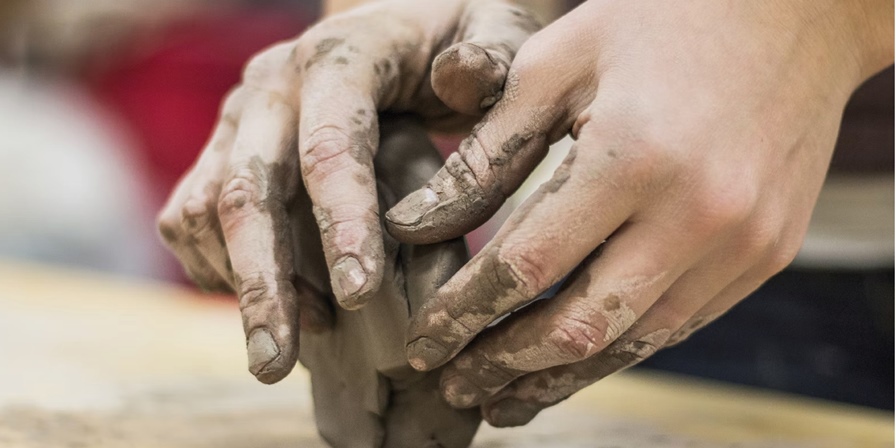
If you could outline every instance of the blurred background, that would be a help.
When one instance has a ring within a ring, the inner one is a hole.
[[[138,0],[0,0],[0,217],[0,258],[71,266],[134,278],[145,278],[186,284],[184,273],[156,237],[154,218],[170,191],[198,154],[212,127],[221,98],[239,79],[242,66],[251,55],[274,42],[295,36],[320,16],[321,4],[310,0],[161,0],[148,4]],[[660,352],[641,367],[666,370],[893,410],[893,199],[893,68],[867,82],[848,106],[830,177],[818,204],[804,248],[793,267],[771,280],[751,298],[679,346]],[[570,144],[562,141],[519,194],[491,221],[468,237],[472,251],[479,250],[517,202],[551,172]],[[445,153],[452,151],[457,139],[439,139]]]

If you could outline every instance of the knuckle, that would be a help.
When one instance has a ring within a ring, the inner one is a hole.
[[[635,135],[631,136],[631,140],[627,144],[627,154],[625,168],[628,172],[628,176],[638,185],[650,188],[660,188],[666,185],[675,173],[679,172],[683,164],[682,155],[678,148],[663,138],[660,131],[654,130],[652,126],[646,125]]]
[[[493,167],[489,165],[479,143],[464,146],[463,150],[450,155],[446,161],[444,170],[465,194],[475,197],[482,197],[491,196],[487,192],[493,193],[497,192],[496,183],[492,174]],[[474,168],[483,164],[488,165],[484,170]],[[469,137],[475,140],[476,136]]]
[[[569,361],[579,361],[589,358],[598,352],[604,346],[602,342],[608,330],[597,324],[589,322],[578,317],[562,313],[555,321],[554,328],[547,336],[547,343],[552,347],[562,356]]]
[[[579,118],[580,126],[580,139],[604,140],[608,142],[606,148],[599,154],[609,160],[614,170],[627,187],[643,191],[664,189],[685,166],[684,153],[669,139],[660,126],[652,124],[652,118],[631,117],[628,113],[623,112],[621,117],[603,112],[595,111]]]
[[[221,105],[220,114],[222,120],[235,124],[238,120],[239,112],[245,100],[246,95],[245,88],[241,86],[237,86],[228,93]]]
[[[524,296],[532,298],[552,285],[549,278],[547,266],[545,266],[544,259],[526,249],[525,245],[508,245],[500,248],[496,260],[497,278],[501,287],[513,290]]]
[[[265,181],[260,175],[248,168],[238,168],[224,184],[218,202],[218,212],[222,215],[227,215],[235,212],[241,209],[248,204],[258,205],[266,199],[267,186]]]
[[[761,260],[764,255],[769,252],[774,245],[780,233],[780,225],[777,221],[760,216],[750,218],[739,234],[735,243],[734,252],[738,254],[742,259],[754,261]]]
[[[281,73],[287,58],[284,56],[292,52],[293,44],[287,43],[281,43],[258,53],[250,58],[243,70],[243,81],[245,85],[257,87],[270,87],[272,79]]]
[[[271,72],[270,62],[265,52],[262,52],[252,57],[247,63],[242,73],[243,81],[246,85],[262,85],[269,79]]]
[[[295,72],[310,72],[315,66],[324,65],[334,68],[339,66],[343,69],[349,65],[356,56],[363,54],[361,48],[366,47],[365,43],[352,38],[352,33],[346,31],[358,26],[364,20],[358,17],[341,16],[322,21],[307,29],[295,43],[294,49],[290,54],[290,64]],[[379,17],[381,22],[388,21],[394,24],[399,21],[392,17]],[[400,31],[392,29],[393,34]]]
[[[325,177],[354,165],[363,155],[363,150],[359,142],[339,127],[328,125],[313,130],[305,140],[302,146],[305,150],[301,162],[302,175],[311,179]]]
[[[324,241],[341,248],[358,247],[362,246],[365,241],[378,240],[380,232],[379,218],[377,209],[373,206],[366,207],[356,204],[342,204],[337,206],[325,207],[314,207],[313,212],[320,232]]]
[[[269,281],[268,282],[263,274],[251,274],[244,278],[238,277],[236,286],[239,298],[240,309],[243,310],[256,307],[264,302],[271,297],[272,288]]]
[[[209,228],[211,223],[211,206],[210,202],[207,198],[194,196],[187,200],[181,208],[181,221],[185,229],[189,232],[196,234],[203,232]]]
[[[704,182],[698,189],[693,207],[692,223],[697,229],[702,228],[705,232],[709,233],[739,226],[746,222],[754,212],[757,200],[757,193],[755,189],[744,185],[734,185],[729,182]]]
[[[165,211],[156,219],[157,229],[159,234],[165,243],[171,246],[177,245],[180,239],[180,235],[182,231],[181,225],[181,221],[175,217],[172,213]]]

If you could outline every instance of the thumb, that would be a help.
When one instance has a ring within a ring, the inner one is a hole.
[[[555,97],[563,93],[543,87],[544,70],[531,71],[512,68],[508,76],[506,96],[491,109],[439,171],[426,185],[410,194],[392,208],[386,215],[386,229],[400,241],[413,244],[429,244],[461,236],[488,220],[520,185],[547,153],[549,144],[561,138],[569,129],[567,108],[556,105],[564,103]]]
[[[450,108],[466,115],[480,116],[502,97],[505,80],[512,61],[523,42],[543,26],[529,13],[503,0],[470,1],[460,20],[459,41],[442,52],[433,60],[431,81],[435,95]]]

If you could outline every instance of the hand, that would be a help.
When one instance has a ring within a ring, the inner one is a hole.
[[[554,176],[514,212],[490,244],[440,289],[413,320],[408,335],[408,359],[418,370],[432,369],[454,358],[442,375],[443,395],[455,407],[482,405],[483,417],[495,426],[519,425],[580,389],[681,340],[734,305],[792,260],[799,248],[831,155],[843,106],[861,80],[892,62],[892,3],[817,1],[701,2],[647,3],[592,0],[530,38],[514,59],[503,98],[426,187],[408,196],[387,214],[388,230],[401,240],[424,244],[461,234],[484,222],[514,190],[546,153],[548,145],[570,131],[577,142]],[[487,329],[493,321],[527,304],[569,274],[563,287],[552,299],[536,302]]]
[[[360,307],[378,290],[383,276],[384,255],[373,164],[378,142],[377,111],[410,112],[422,117],[430,128],[466,130],[501,96],[505,75],[517,48],[538,27],[529,15],[501,1],[457,0],[428,3],[407,0],[378,2],[325,20],[294,41],[278,44],[258,54],[247,64],[241,84],[227,97],[208,145],[172,195],[158,219],[162,236],[196,283],[210,289],[235,290],[239,295],[251,371],[261,382],[273,383],[287,375],[297,361],[299,328],[310,330],[325,328],[330,319],[326,298],[295,274],[289,210],[303,181],[314,207],[333,290],[339,305],[350,310]]]

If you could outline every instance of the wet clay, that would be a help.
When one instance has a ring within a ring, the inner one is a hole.
[[[335,325],[331,331],[321,333],[301,332],[299,359],[311,374],[316,423],[322,438],[335,447],[370,447],[447,448],[468,446],[480,423],[479,409],[458,410],[451,408],[441,397],[439,391],[440,370],[424,373],[415,371],[407,364],[404,337],[409,318],[435,290],[460,268],[468,258],[464,242],[459,239],[428,246],[413,246],[400,244],[383,232],[385,236],[385,269],[382,285],[366,306],[356,311],[347,311],[335,305]],[[374,163],[377,176],[381,211],[385,211],[399,198],[418,188],[439,169],[441,160],[418,121],[407,117],[382,116],[380,130],[381,136],[380,149]],[[296,272],[321,291],[331,291],[319,235],[308,197],[303,192],[291,213],[290,220],[294,228]]]

